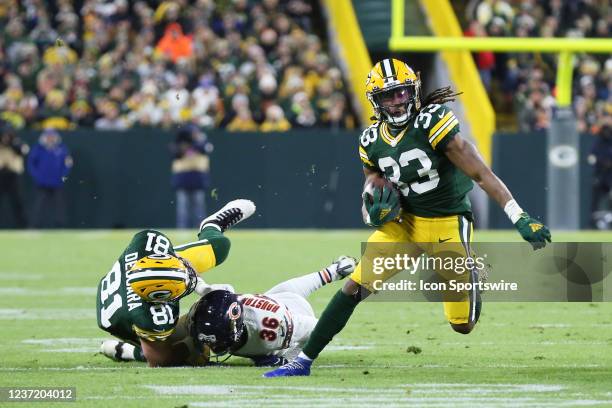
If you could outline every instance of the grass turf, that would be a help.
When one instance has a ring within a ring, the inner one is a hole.
[[[150,369],[139,363],[115,363],[96,353],[100,341],[109,336],[97,328],[95,314],[95,287],[132,236],[130,231],[96,231],[30,232],[0,232],[0,246],[4,255],[0,275],[0,317],[3,333],[1,337],[0,386],[76,386],[78,403],[59,403],[52,406],[178,407],[183,406],[335,406],[384,404],[388,406],[572,406],[581,405],[612,406],[612,305],[605,303],[485,303],[477,329],[467,336],[454,333],[445,321],[440,303],[365,303],[359,306],[348,325],[316,362],[311,378],[261,379],[264,370],[248,366],[248,361],[232,357],[225,367]],[[358,254],[360,241],[367,239],[368,231],[242,231],[229,232],[233,247],[226,263],[205,275],[209,282],[231,282],[238,292],[262,292],[282,280],[320,269],[340,254]],[[318,315],[340,285],[336,283],[322,289],[309,298]],[[568,233],[554,235],[556,240],[611,241],[612,234]],[[477,239],[491,241],[518,241],[515,232],[478,232]],[[178,231],[166,231],[176,245],[193,239],[193,234]],[[194,299],[193,295],[184,300],[183,312]]]

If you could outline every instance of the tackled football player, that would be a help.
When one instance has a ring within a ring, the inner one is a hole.
[[[109,340],[102,342],[101,353],[115,360],[131,360],[146,361],[150,366],[201,365],[208,361],[208,348],[198,348],[188,335],[185,316],[179,318],[179,300],[195,291],[201,295],[216,289],[227,289],[230,285],[207,285],[198,275],[220,264],[227,258],[230,248],[230,240],[223,235],[224,231],[251,216],[255,211],[254,202],[240,199],[229,202],[222,208],[202,221],[197,241],[174,247],[166,235],[156,230],[143,230],[134,235],[130,243],[98,285],[96,305],[98,326],[122,341]]]
[[[356,260],[346,256],[341,256],[334,262],[321,270],[281,282],[263,294],[236,294],[223,290],[214,290],[199,299],[191,308],[187,315],[191,337],[200,343],[201,347],[207,346],[218,356],[226,354],[249,358],[258,366],[279,366],[297,356],[308,339],[317,322],[313,309],[307,299],[309,295],[328,284],[345,278],[355,270]]]
[[[453,246],[464,247],[462,257],[470,256],[469,245],[472,239],[472,213],[468,194],[474,180],[496,202],[502,207],[522,237],[536,249],[543,247],[552,239],[547,227],[523,211],[504,184],[484,162],[474,145],[459,135],[459,121],[450,108],[443,104],[453,101],[458,94],[451,91],[450,87],[439,88],[422,99],[420,77],[405,63],[395,59],[384,59],[376,64],[369,73],[366,84],[366,95],[374,110],[376,122],[363,132],[359,140],[359,154],[362,161],[366,178],[379,175],[390,181],[401,194],[395,195],[386,187],[375,188],[373,195],[364,194],[364,222],[378,229],[368,238],[368,243],[412,243],[430,255]],[[299,356],[291,362],[264,375],[268,377],[309,375],[312,362],[333,338],[346,324],[358,303],[374,291],[367,273],[362,270],[362,264],[368,257],[368,248],[361,262],[340,291],[332,298]],[[477,291],[471,291],[452,301],[444,301],[444,313],[452,329],[465,335],[471,332],[479,318],[481,303]],[[475,270],[463,277],[472,281],[479,279]],[[377,278],[389,279],[392,271]]]

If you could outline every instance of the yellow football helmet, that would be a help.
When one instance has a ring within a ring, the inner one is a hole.
[[[194,291],[197,283],[197,275],[187,260],[174,255],[154,254],[140,258],[127,274],[129,284],[133,291],[145,301],[153,303],[176,301]]]
[[[404,126],[412,116],[421,109],[421,84],[418,75],[404,62],[394,59],[385,59],[375,64],[368,75],[366,83],[366,95],[373,107],[377,121],[385,121],[394,126]]]

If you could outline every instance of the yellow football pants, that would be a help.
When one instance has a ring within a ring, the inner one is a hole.
[[[201,274],[215,267],[216,265],[216,258],[211,244],[205,240],[199,240],[201,241],[194,242],[179,246],[174,247],[175,252],[181,257],[188,260],[198,274]]]
[[[471,255],[469,245],[472,241],[473,227],[472,222],[463,216],[456,216],[425,218],[403,213],[401,220],[387,223],[378,229],[369,237],[367,246],[360,262],[350,277],[354,281],[374,293],[373,281],[378,280],[386,281],[400,271],[396,270],[386,270],[381,274],[374,274],[370,271],[362,271],[362,262],[369,262],[376,257],[392,257],[396,254],[407,254],[415,258],[424,253],[430,256],[447,256],[465,257]],[[476,301],[477,297],[474,291],[455,293],[452,297],[445,294],[443,305],[446,319],[452,324],[463,324],[474,321],[476,317]],[[444,280],[454,279],[460,282],[466,282],[473,281],[477,276],[473,273],[466,273],[450,276],[444,271],[436,271]],[[370,245],[370,243],[389,243],[398,245]]]

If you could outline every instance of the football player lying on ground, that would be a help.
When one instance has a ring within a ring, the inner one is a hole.
[[[484,162],[473,144],[460,137],[458,119],[444,103],[452,101],[457,94],[452,92],[449,87],[437,89],[422,100],[420,93],[420,78],[406,63],[393,59],[386,59],[377,63],[369,73],[366,84],[366,95],[374,110],[376,122],[364,131],[359,140],[359,153],[368,183],[382,177],[393,184],[389,186],[379,179],[371,194],[364,192],[364,222],[378,229],[368,238],[368,243],[403,244],[403,248],[412,248],[414,258],[424,252],[431,256],[452,251],[453,257],[469,257],[472,238],[472,213],[468,194],[474,181],[496,202],[502,207],[522,237],[536,249],[544,247],[552,238],[547,227],[523,211],[504,184]],[[361,261],[342,289],[331,299],[303,350],[295,360],[264,375],[268,377],[309,375],[312,362],[333,338],[343,329],[359,302],[373,292],[373,281],[386,281],[398,271],[385,271],[383,275],[368,276],[367,267],[362,274],[362,262],[371,258],[367,252],[383,251],[380,245],[368,245]],[[464,334],[471,333],[478,320],[481,309],[480,293],[474,289],[461,293],[453,299],[443,297],[444,315],[454,331]],[[473,270],[456,278],[474,283],[479,280],[477,271]],[[444,271],[435,271],[443,278]]]
[[[208,293],[194,304],[188,314],[191,337],[203,346],[208,346],[217,355],[228,354],[252,359],[256,366],[270,366],[281,365],[297,356],[308,339],[317,322],[314,312],[307,299],[310,294],[331,282],[343,279],[355,270],[356,260],[350,257],[342,256],[333,263],[322,270],[282,282],[261,295],[255,294],[236,294],[223,290],[215,290]]]
[[[180,318],[178,326],[169,339],[175,343],[179,343],[191,350],[211,350],[218,356],[229,354],[252,359],[256,366],[273,366],[283,364],[297,355],[308,338],[317,321],[312,308],[306,299],[310,294],[331,282],[342,279],[354,271],[356,262],[353,258],[343,256],[322,270],[315,272],[280,283],[262,295],[252,294],[235,294],[231,291],[213,288],[193,305],[188,313]],[[124,342],[113,341],[105,354],[112,359],[125,361],[136,360],[141,353],[138,346]],[[175,358],[177,365],[194,365],[188,360],[181,361],[185,355]],[[122,349],[121,359],[116,354],[115,349]],[[206,361],[200,359],[200,366]]]
[[[98,327],[121,340],[107,340],[102,343],[101,352],[112,359],[147,361],[150,366],[197,365],[205,364],[208,359],[208,349],[195,349],[186,337],[186,321],[179,319],[179,300],[195,290],[198,294],[203,295],[214,289],[231,287],[227,285],[207,285],[198,275],[220,264],[227,258],[230,248],[230,240],[222,234],[227,229],[251,216],[255,211],[254,202],[240,199],[227,203],[224,207],[201,222],[197,241],[175,247],[164,233],[153,230],[144,230],[137,233],[115,263],[109,273],[102,278],[98,286],[96,306]]]

